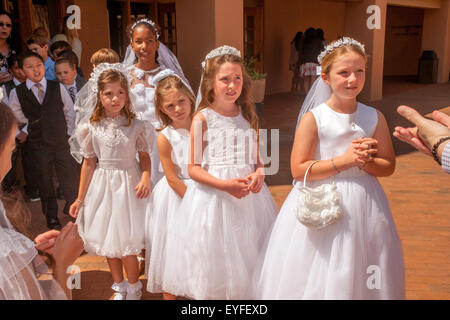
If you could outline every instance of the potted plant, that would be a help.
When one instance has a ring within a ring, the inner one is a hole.
[[[264,99],[265,93],[266,78],[267,74],[266,73],[262,73],[257,71],[254,65],[254,57],[251,57],[245,61],[245,67],[248,74],[252,80],[253,94],[253,102],[256,103],[262,103]]]

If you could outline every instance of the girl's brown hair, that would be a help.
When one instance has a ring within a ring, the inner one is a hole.
[[[205,68],[203,71],[203,80],[201,84],[201,89],[202,99],[199,105],[198,111],[199,111],[205,108],[211,107],[214,100],[214,85],[215,77],[221,65],[227,62],[232,63],[236,63],[240,65],[242,71],[243,81],[242,91],[241,94],[235,103],[240,106],[243,117],[249,122],[251,127],[257,131],[259,128],[259,121],[255,111],[255,107],[251,97],[251,80],[244,67],[240,57],[233,55],[222,55],[205,61]]]
[[[329,74],[332,65],[336,58],[344,54],[351,52],[353,52],[362,56],[365,62],[367,62],[367,56],[361,47],[355,44],[346,44],[335,49],[325,56],[322,61],[321,65],[322,69],[322,73]]]
[[[164,96],[173,90],[178,90],[188,98],[191,104],[190,116],[194,115],[195,109],[195,99],[193,95],[190,90],[186,87],[179,77],[175,76],[170,76],[163,79],[159,82],[155,91],[155,95],[154,97],[156,113],[157,117],[161,120],[162,124],[161,128],[155,130],[160,131],[172,123],[172,121],[168,115],[164,113],[161,109],[164,103]]]
[[[20,192],[16,192],[13,194],[7,194],[0,191],[0,199],[4,205],[7,217],[10,222],[16,230],[28,236],[30,235],[28,228],[31,223],[31,213]],[[0,102],[0,150],[4,151],[7,146],[6,145],[12,131],[18,123],[12,111],[8,105]]]
[[[121,86],[126,92],[127,94],[124,108],[120,111],[125,115],[128,120],[126,127],[130,125],[132,121],[136,116],[131,109],[131,102],[129,94],[129,87],[128,82],[124,75],[120,72],[115,70],[105,70],[99,77],[98,84],[97,103],[89,122],[98,122],[102,120],[105,116],[105,111],[100,99],[101,93],[105,88],[106,84],[116,82],[120,82]]]

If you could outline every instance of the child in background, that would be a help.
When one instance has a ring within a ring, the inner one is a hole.
[[[90,82],[96,83],[92,93],[97,99],[88,99],[84,106],[87,116],[77,126],[75,136],[84,158],[78,197],[70,208],[70,214],[77,219],[78,228],[87,252],[106,257],[110,268],[113,280],[114,300],[136,300],[142,297],[142,284],[139,280],[139,270],[137,256],[144,247],[145,212],[147,200],[143,200],[150,194],[150,142],[153,137],[153,126],[135,118],[129,94],[129,82],[122,64],[100,64],[94,71]],[[128,282],[123,279],[123,266],[127,274]],[[137,153],[139,157],[139,164],[136,158]]]
[[[112,49],[108,48],[102,48],[95,52],[91,57],[90,61],[94,68],[98,65],[102,63],[118,63],[120,59],[119,58],[118,54]]]
[[[14,77],[11,81],[4,83],[2,87],[3,91],[3,95],[2,102],[9,106],[9,96],[12,90],[26,80],[26,76],[19,67],[19,55],[15,54],[9,56],[7,60],[10,74]],[[17,162],[17,158],[22,149],[26,140],[27,134],[19,129],[16,136],[16,148],[13,152],[11,162],[12,166],[11,169],[4,178],[2,182],[2,187],[5,192],[12,192],[14,187],[19,183],[17,179],[16,170]],[[38,195],[37,180],[34,178],[34,188],[33,185],[32,172],[29,172],[30,167],[22,156],[22,161],[24,169],[24,173],[27,185],[26,190],[34,194],[29,194],[33,200],[40,197]]]
[[[56,80],[55,72],[54,67],[54,61],[50,58],[49,53],[49,39],[38,35],[33,35],[25,42],[29,50],[38,54],[42,57],[45,67],[45,78],[48,80]]]
[[[77,71],[74,62],[66,58],[58,58],[55,63],[55,70],[58,81],[63,84],[69,93],[72,100],[74,103],[77,94],[81,89],[88,81],[82,77],[77,75]]]
[[[60,53],[63,52],[68,51],[72,51],[72,46],[71,48],[70,44],[65,41],[55,41],[50,47],[50,52],[52,56],[54,61],[56,61],[59,56]]]
[[[27,80],[11,91],[9,104],[19,122],[28,125],[28,140],[33,160],[39,169],[40,181],[39,191],[42,203],[42,208],[47,220],[47,226],[51,229],[60,229],[61,225],[58,219],[58,208],[53,181],[53,167],[55,169],[66,200],[66,205],[63,212],[68,214],[70,204],[76,199],[80,168],[70,154],[68,138],[74,130],[75,118],[73,103],[65,87],[56,81],[46,80],[44,62],[41,56],[33,52],[26,52],[19,62],[19,66],[27,76]]]

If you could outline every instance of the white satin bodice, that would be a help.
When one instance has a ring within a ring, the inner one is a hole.
[[[190,139],[190,134],[188,130],[182,129],[175,129],[169,125],[160,132],[162,133],[168,140],[172,147],[172,152],[171,157],[174,164],[176,165],[178,178],[183,179],[190,179],[188,172],[189,147]]]
[[[207,130],[204,137],[206,142],[203,154],[203,164],[209,166],[247,166],[249,165],[253,167],[257,164],[256,160],[257,148],[256,132],[251,128],[249,123],[242,115],[242,113],[234,117],[230,117],[221,115],[210,108],[206,108],[201,110],[207,122]]]
[[[358,102],[356,111],[351,114],[345,114],[336,112],[327,105],[323,103],[311,110],[314,116],[316,122],[318,134],[318,143],[315,151],[314,158],[316,160],[333,158],[337,156],[343,155],[354,139],[365,137],[372,137],[378,124],[378,117],[376,109],[370,107]],[[367,174],[364,170],[360,170],[358,167],[354,167],[340,173],[335,177],[342,177],[357,176]]]

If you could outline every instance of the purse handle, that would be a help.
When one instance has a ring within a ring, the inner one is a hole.
[[[319,161],[320,160],[316,160],[312,162],[308,167],[305,173],[303,183],[303,187],[306,187],[306,181],[307,175],[310,169],[315,163]]]

